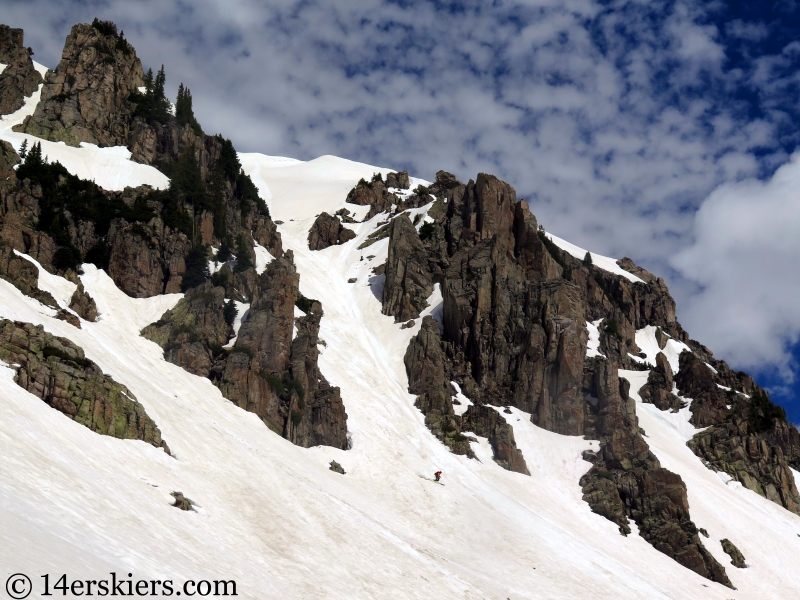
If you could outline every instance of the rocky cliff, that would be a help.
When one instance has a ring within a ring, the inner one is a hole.
[[[24,35],[22,29],[14,29],[4,25],[0,25],[0,62],[6,66],[0,74],[0,116],[12,113],[22,107],[26,98],[31,96],[43,81],[41,74],[34,68],[31,49],[24,47]]]
[[[688,339],[675,318],[675,306],[663,281],[625,260],[622,267],[641,274],[637,283],[586,264],[564,253],[547,238],[524,201],[518,202],[513,187],[485,173],[465,185],[442,171],[427,191],[433,223],[416,228],[405,215],[395,217],[390,226],[382,310],[400,320],[418,317],[436,283],[442,287],[441,329],[429,316],[405,355],[410,387],[431,431],[455,452],[469,454],[469,432],[490,438],[497,463],[525,473],[524,461],[511,436],[496,427],[509,428],[496,408],[511,405],[531,414],[531,420],[542,428],[568,435],[583,435],[601,441],[600,452],[586,457],[595,464],[581,482],[585,499],[594,510],[618,524],[622,533],[629,533],[628,519],[635,520],[644,539],[676,561],[710,579],[730,586],[725,570],[704,547],[690,517],[685,485],[679,476],[662,468],[642,437],[626,382],[618,377],[618,367],[632,364],[628,352],[636,355],[635,332],[646,325],[656,325],[678,339]],[[587,359],[587,321],[601,318],[608,322],[600,339],[607,359]],[[455,414],[448,381],[456,381],[473,404],[460,416]],[[376,199],[374,206],[382,207],[386,200]],[[659,373],[665,382],[672,374]]]
[[[130,129],[130,120],[135,107],[129,100],[130,95],[144,84],[142,65],[133,48],[121,34],[88,24],[76,24],[66,39],[61,60],[55,71],[48,72],[41,94],[41,99],[33,115],[14,130],[52,141],[63,141],[70,145],[88,142],[102,146],[127,145]]]
[[[225,316],[225,288],[215,286],[209,281],[191,291],[156,323],[144,329],[142,334],[163,347],[166,359],[195,374],[210,378],[224,396],[239,406],[258,415],[270,429],[300,446],[327,445],[347,449],[346,415],[338,388],[330,386],[318,367],[319,322],[323,315],[321,303],[303,298],[299,292],[299,277],[290,251],[271,263],[256,280],[253,299],[239,329],[235,343],[228,346],[234,331]],[[296,305],[302,306],[306,314],[295,319]]]
[[[122,439],[138,439],[168,450],[158,428],[129,390],[103,373],[96,364],[85,358],[82,350],[64,338],[52,336],[40,326],[0,319],[0,359],[16,371],[15,382],[22,387],[68,417],[98,433]]]

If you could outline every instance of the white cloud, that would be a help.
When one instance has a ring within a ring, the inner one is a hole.
[[[761,367],[766,364],[777,365],[788,378],[793,365],[787,349],[800,339],[800,234],[800,154],[794,154],[788,163],[780,168],[769,181],[748,180],[733,184],[725,184],[716,189],[701,206],[695,218],[694,243],[673,258],[672,263],[683,275],[697,283],[701,288],[681,312],[685,324],[698,339],[714,340],[714,349],[737,364],[747,367]]]

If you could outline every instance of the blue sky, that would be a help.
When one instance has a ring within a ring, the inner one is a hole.
[[[485,170],[513,184],[548,230],[594,251],[613,256],[627,256],[665,278],[678,303],[678,317],[689,332],[734,366],[753,372],[800,423],[798,362],[800,358],[800,278],[798,274],[800,211],[800,166],[791,158],[800,140],[799,82],[800,62],[800,10],[794,1],[762,2],[623,1],[611,0],[464,1],[366,0],[334,3],[311,0],[254,1],[86,0],[2,0],[4,23],[23,28],[39,62],[54,67],[71,24],[98,16],[118,22],[147,67],[166,66],[168,85],[173,92],[181,81],[192,89],[196,113],[205,130],[230,136],[238,149],[308,159],[328,153],[429,177],[442,168],[466,180]]]

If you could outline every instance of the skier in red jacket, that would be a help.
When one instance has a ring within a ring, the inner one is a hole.
[[[435,481],[439,481],[442,474],[442,472],[441,471],[437,471],[435,474]]]

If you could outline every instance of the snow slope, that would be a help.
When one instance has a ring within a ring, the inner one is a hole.
[[[240,157],[280,225],[284,246],[294,251],[303,295],[323,301],[321,369],[333,385],[340,385],[354,446],[348,452],[325,447],[301,449],[269,431],[256,416],[234,406],[209,382],[164,361],[160,349],[137,333],[178,301],[180,294],[135,300],[122,293],[104,273],[86,264],[83,285],[96,301],[101,318],[78,329],[52,317],[53,312],[0,279],[0,317],[36,323],[79,344],[104,371],[129,388],[160,427],[174,458],[142,442],[117,440],[98,435],[68,419],[18,387],[0,367],[0,523],[0,567],[11,573],[68,572],[72,578],[100,578],[112,570],[143,579],[235,579],[242,598],[647,598],[788,598],[800,595],[800,519],[752,493],[727,486],[688,451],[673,424],[637,405],[648,442],[667,468],[680,472],[687,482],[694,520],[713,535],[708,548],[726,565],[718,540],[728,536],[743,552],[752,568],[743,571],[727,567],[737,593],[711,582],[676,564],[636,535],[621,537],[615,525],[590,511],[577,482],[589,467],[580,454],[598,443],[541,430],[523,412],[499,413],[511,424],[532,476],[507,472],[492,462],[484,440],[477,445],[482,462],[451,454],[429,433],[408,389],[402,355],[421,324],[405,330],[380,312],[380,280],[371,271],[386,259],[387,239],[359,251],[357,247],[383,217],[355,226],[356,240],[317,252],[307,250],[307,232],[317,213],[345,207],[344,197],[360,177],[369,178],[377,168],[329,156],[303,162],[251,154]],[[199,505],[197,512],[183,512],[169,506],[177,489]],[[330,459],[341,463],[347,473],[344,477],[327,469]],[[444,471],[443,486],[424,480],[437,470]],[[442,297],[434,292],[428,311],[435,314]],[[41,284],[67,292],[43,274]]]
[[[26,117],[33,114],[40,99],[42,86],[26,101],[24,106],[14,113],[0,117],[0,139],[9,142],[17,150],[27,138],[29,148],[36,142],[41,142],[43,155],[51,162],[59,161],[70,172],[82,178],[95,181],[98,185],[108,190],[122,190],[127,186],[133,187],[146,184],[158,189],[165,189],[170,181],[165,175],[153,167],[130,161],[131,153],[125,146],[101,148],[93,144],[82,143],[80,147],[71,147],[62,142],[52,142],[12,131],[13,126],[22,123]],[[43,76],[48,69],[34,61],[34,65]]]
[[[638,282],[645,283],[642,279],[622,269],[617,263],[616,259],[610,258],[591,252],[590,253],[593,265],[614,274],[622,276],[634,283]],[[576,258],[583,260],[588,251],[575,245],[548,232],[546,232],[547,237],[560,248]]]

